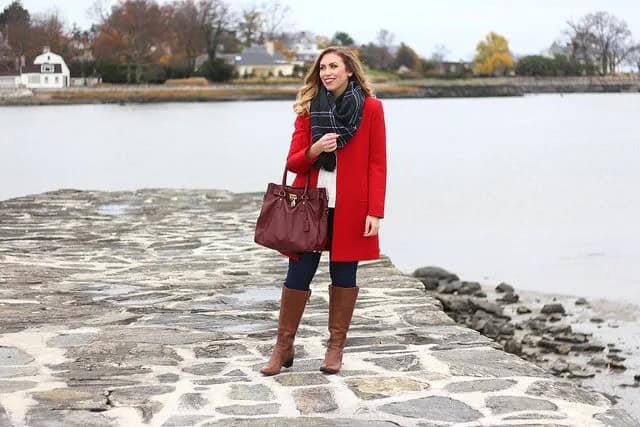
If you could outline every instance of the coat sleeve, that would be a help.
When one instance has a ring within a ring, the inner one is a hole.
[[[295,128],[293,133],[289,152],[287,158],[287,169],[297,174],[304,174],[308,173],[316,159],[309,159],[306,154],[307,150],[311,144],[310,121],[308,115],[298,115],[295,121]]]
[[[372,118],[372,125],[369,148],[369,166],[368,171],[369,175],[368,180],[369,185],[368,192],[368,215],[380,218],[384,218],[387,167],[386,162],[386,132],[383,107],[380,101]]]

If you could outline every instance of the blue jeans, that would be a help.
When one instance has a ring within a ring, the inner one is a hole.
[[[302,253],[297,261],[290,258],[287,276],[285,282],[287,288],[305,291],[309,290],[310,284],[316,272],[322,254],[318,252],[312,252],[310,253]],[[358,261],[346,262],[336,262],[330,261],[330,273],[332,285],[340,287],[355,287]],[[328,220],[328,230],[329,242],[331,242],[333,229],[333,214],[334,210],[330,208]]]

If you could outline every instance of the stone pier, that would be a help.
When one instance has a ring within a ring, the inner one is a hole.
[[[601,395],[558,380],[541,369],[500,349],[499,345],[472,330],[456,325],[442,310],[439,301],[426,296],[422,283],[399,272],[388,259],[362,264],[359,270],[360,293],[340,375],[327,376],[318,371],[326,342],[329,275],[325,256],[312,286],[313,292],[298,333],[295,364],[278,376],[264,377],[257,371],[267,359],[274,340],[280,291],[287,266],[287,258],[253,244],[253,230],[262,194],[235,194],[224,191],[144,190],[133,192],[94,192],[65,190],[0,202],[0,427],[13,426],[428,426],[639,426],[637,422]]]

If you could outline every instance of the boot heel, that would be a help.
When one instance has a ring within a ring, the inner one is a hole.
[[[282,366],[286,368],[290,368],[293,364],[294,357],[293,359],[293,357],[284,362]]]

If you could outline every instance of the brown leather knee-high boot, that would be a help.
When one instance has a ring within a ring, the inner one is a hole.
[[[359,287],[348,287],[329,286],[329,293],[330,297],[329,308],[329,329],[330,335],[324,360],[320,370],[325,373],[330,374],[335,374],[340,370],[347,334],[351,321],[359,289]]]
[[[294,353],[294,339],[306,304],[311,294],[311,290],[305,291],[290,289],[283,285],[280,307],[278,327],[276,343],[269,361],[260,371],[263,375],[274,375],[278,374],[283,366],[288,368],[293,365]]]

